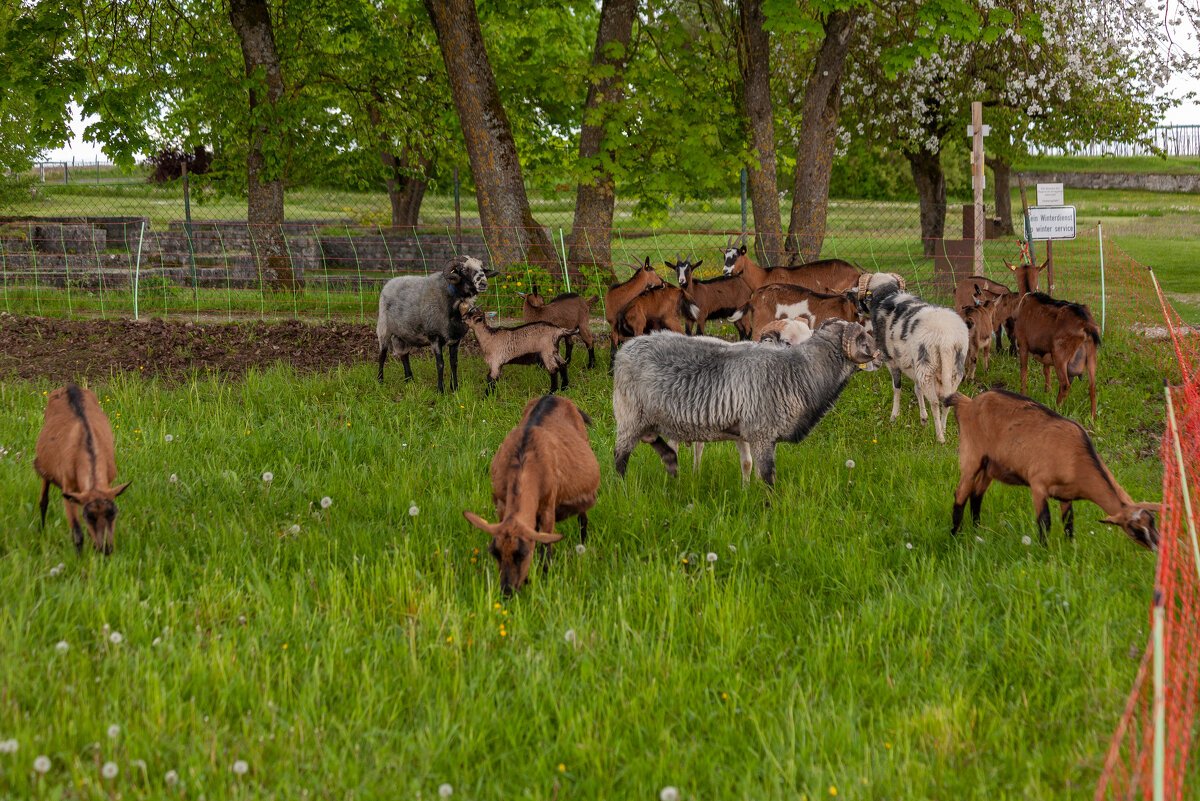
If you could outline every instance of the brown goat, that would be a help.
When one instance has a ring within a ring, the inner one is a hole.
[[[1101,343],[1100,329],[1085,305],[1056,300],[1041,293],[1032,293],[1022,297],[1018,307],[1014,331],[1017,343],[1020,365],[1021,392],[1026,392],[1028,359],[1030,355],[1044,364],[1045,391],[1050,392],[1050,373],[1052,365],[1057,374],[1059,387],[1056,403],[1061,405],[1068,393],[1071,379],[1084,375],[1088,376],[1091,417],[1096,418],[1096,386],[1097,350]]]
[[[751,289],[740,276],[722,276],[706,280],[693,279],[693,271],[702,264],[703,259],[692,265],[690,261],[677,259],[676,263],[665,262],[665,267],[676,270],[679,277],[679,287],[686,293],[688,301],[683,308],[685,317],[696,325],[696,333],[704,335],[706,320],[718,318],[733,318],[741,340],[749,338],[749,331],[738,312],[750,301]]]
[[[849,263],[839,259],[822,260],[796,266],[781,266],[764,269],[748,257],[744,236],[740,244],[726,243],[724,270],[726,276],[739,275],[753,291],[766,284],[777,283],[797,285],[820,291],[831,293],[841,292],[856,285],[862,272]]]
[[[612,360],[620,340],[616,331],[616,321],[618,313],[632,300],[647,289],[666,285],[650,264],[650,260],[647,256],[643,266],[631,265],[634,269],[633,275],[624,282],[611,285],[605,296],[605,316],[610,329],[610,361],[609,370],[611,374],[613,364]]]
[[[645,290],[618,312],[614,329],[619,342],[657,330],[669,330],[684,334],[682,322],[685,305],[688,301],[685,292],[676,286],[665,285]]]
[[[983,368],[986,372],[989,364],[994,330],[994,318],[995,306],[991,303],[985,303],[980,305],[958,306],[959,314],[967,325],[969,335],[966,362],[966,377],[974,380],[978,359],[982,356]]]
[[[562,389],[568,389],[568,373],[567,362],[558,352],[559,343],[576,333],[578,329],[568,329],[546,322],[527,323],[510,328],[500,328],[489,325],[481,308],[472,305],[473,301],[462,301],[459,306],[463,321],[474,333],[481,347],[485,362],[488,366],[486,395],[494,391],[503,366],[508,364],[531,365],[541,364],[550,374],[550,393],[557,391],[559,374],[562,378]]]
[[[1066,537],[1073,537],[1074,519],[1072,501],[1089,499],[1108,514],[1101,522],[1121,527],[1135,542],[1156,551],[1158,538],[1155,516],[1161,505],[1133,502],[1100,459],[1090,438],[1079,424],[1026,397],[1002,390],[985,391],[973,399],[957,392],[945,402],[954,409],[959,429],[959,453],[960,479],[956,489],[952,517],[952,533],[958,533],[965,503],[970,500],[973,521],[978,526],[982,497],[993,479],[1009,485],[1030,486],[1039,534],[1043,542],[1051,524],[1049,499],[1058,499]]]
[[[82,550],[84,537],[80,522],[80,511],[95,548],[108,556],[114,549],[116,506],[114,501],[132,482],[127,482],[116,487],[110,486],[117,476],[113,431],[108,418],[102,410],[94,392],[69,384],[50,392],[44,414],[44,424],[36,442],[34,468],[42,480],[40,502],[41,524],[44,529],[51,483],[61,489],[66,516],[77,552]]]
[[[1022,261],[1018,266],[1004,260],[1005,265],[1014,272],[1017,283],[1017,294],[1023,295],[1038,291],[1039,277],[1041,271],[1046,269],[1049,263],[1048,259],[1039,266],[1034,265],[1032,261],[1028,262]]]
[[[765,325],[776,319],[803,319],[814,331],[824,320],[836,318],[852,322],[860,322],[859,310],[855,300],[844,294],[829,294],[800,286],[785,284],[768,284],[756,290],[744,312],[748,311],[753,317],[752,339],[758,340]]]
[[[527,577],[535,544],[545,548],[544,569],[548,569],[551,544],[561,539],[563,535],[555,533],[555,524],[571,516],[579,517],[581,544],[587,540],[587,511],[594,505],[600,477],[598,462],[589,444],[586,427],[591,421],[567,398],[549,395],[531,400],[525,405],[520,424],[507,434],[491,463],[492,499],[499,522],[489,523],[469,510],[463,510],[463,515],[472,525],[491,536],[488,551],[498,563],[501,587],[504,593],[510,594],[520,588]]]
[[[530,294],[525,295],[522,310],[522,321],[527,322],[547,322],[563,328],[578,328],[578,336],[588,350],[588,368],[595,367],[594,336],[590,327],[591,311],[599,300],[597,296],[582,297],[575,293],[565,293],[556,297],[547,304],[534,283]],[[573,338],[566,341],[565,358],[569,365],[572,357]]]

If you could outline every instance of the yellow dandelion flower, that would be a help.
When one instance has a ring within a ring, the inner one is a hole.
[[[446,641],[447,643],[451,643],[453,639],[452,636],[447,636]]]
[[[501,605],[499,602],[495,602],[497,603],[494,603],[494,609],[501,609]]]
[[[557,767],[560,772],[565,772],[566,768],[565,764],[563,763],[559,763]]]
[[[836,787],[831,785],[829,788],[829,793],[831,796],[835,796],[839,793],[838,792]]]
[[[282,646],[282,649],[285,650],[288,648],[288,644],[286,643],[285,642]]]
[[[890,749],[892,748],[892,744],[889,742],[885,742],[885,744],[884,744],[886,749]]]

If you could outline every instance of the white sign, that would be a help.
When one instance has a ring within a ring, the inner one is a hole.
[[[1037,183],[1036,188],[1038,206],[1060,206],[1064,205],[1063,183]]]
[[[987,124],[983,124],[981,127],[983,137],[989,136],[991,126]],[[967,137],[974,137],[974,128],[972,124],[968,124],[967,129]]]
[[[1061,206],[1041,207],[1035,206],[1028,209],[1029,231],[1028,238],[1032,240],[1070,240],[1076,237],[1076,208],[1072,206]]]

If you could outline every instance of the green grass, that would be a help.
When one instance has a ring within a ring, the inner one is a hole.
[[[885,371],[859,375],[806,442],[779,446],[777,491],[770,498],[759,480],[743,489],[732,445],[711,445],[698,475],[687,458],[673,481],[647,447],[636,450],[624,481],[612,471],[611,381],[602,369],[574,373],[570,396],[597,420],[590,434],[603,474],[587,550],[576,554],[576,524],[566,521],[552,569],[510,600],[501,597],[484,538],[460,517],[465,507],[492,518],[487,465],[527,398],[545,389],[545,374],[511,367],[494,398],[481,398],[483,365],[468,357],[457,394],[436,396],[430,360],[416,361],[417,383],[405,386],[392,362],[380,387],[367,361],[326,375],[298,376],[283,367],[235,383],[200,377],[173,387],[123,374],[94,386],[115,426],[121,476],[134,484],[121,498],[116,555],[74,554],[57,497],[39,533],[32,454],[48,384],[0,381],[0,490],[7,523],[0,531],[0,737],[19,741],[16,754],[0,754],[0,798],[434,798],[441,783],[453,784],[455,798],[656,798],[663,785],[678,785],[684,798],[1033,798],[1076,798],[1091,792],[1146,640],[1154,561],[1082,502],[1075,542],[1066,542],[1057,523],[1047,546],[1037,544],[1028,489],[996,486],[986,497],[982,527],[947,533],[956,466],[953,423],[946,446],[919,424],[910,387],[898,423],[887,423],[891,392]],[[1160,497],[1161,381],[1145,352],[1117,332],[1105,339],[1096,447],[1135,499]],[[1002,355],[984,380],[1017,384],[1014,360]],[[1076,419],[1086,414],[1086,393],[1075,385],[1063,411]],[[111,760],[120,768],[115,781],[101,779],[100,765]],[[45,777],[30,770],[40,753],[53,761]],[[166,772],[177,771],[180,787],[165,786]]]
[[[1200,157],[1174,156],[1167,158],[1152,156],[1041,156],[1022,159],[1013,169],[1024,171],[1037,171],[1103,173],[1170,174],[1176,175],[1200,173]]]

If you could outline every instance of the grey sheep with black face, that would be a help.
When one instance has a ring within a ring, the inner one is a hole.
[[[617,473],[624,475],[628,460],[638,441],[651,444],[672,476],[677,470],[677,453],[665,440],[697,442],[735,440],[741,453],[744,478],[755,461],[760,476],[769,486],[774,484],[774,455],[777,442],[800,442],[832,407],[851,377],[861,370],[879,369],[881,359],[872,339],[859,324],[830,319],[807,341],[791,348],[762,343],[727,343],[708,337],[689,337],[664,331],[629,341],[616,356],[613,405],[617,428],[614,454]]]
[[[441,271],[427,276],[398,276],[388,281],[381,291],[377,326],[378,350],[378,381],[383,381],[383,369],[389,350],[402,361],[406,381],[413,379],[408,355],[421,347],[430,346],[436,362],[438,377],[438,391],[444,394],[442,346],[449,346],[451,390],[457,389],[457,359],[459,343],[467,331],[459,310],[459,302],[473,300],[487,289],[487,279],[498,274],[494,271],[486,269],[480,260],[469,256],[457,256],[446,263]]]

